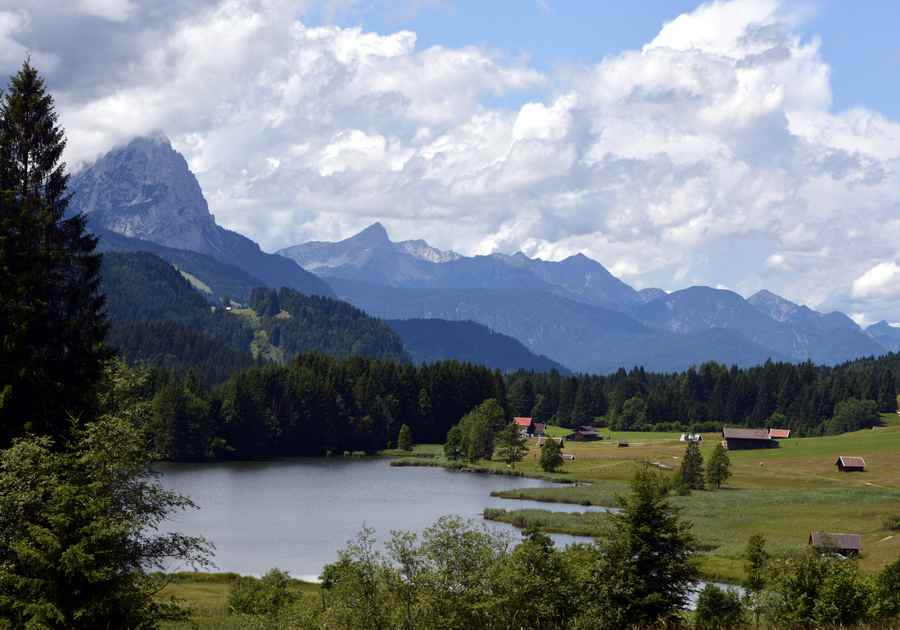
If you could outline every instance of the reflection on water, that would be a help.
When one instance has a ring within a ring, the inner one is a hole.
[[[515,509],[534,508],[561,511],[589,511],[603,508],[502,499],[489,496],[492,491],[557,485],[546,481],[494,475],[449,472],[439,468],[391,467],[385,459],[350,460],[321,458],[278,462],[244,462],[205,464],[158,464],[164,486],[190,496],[201,509],[180,514],[170,524],[172,529],[193,535],[203,535],[216,545],[215,562],[219,570],[258,575],[275,566],[299,577],[318,576],[325,564],[335,561],[339,549],[355,536],[363,525],[374,528],[379,541],[385,542],[393,529],[421,532],[442,516],[452,514],[480,521],[484,507]],[[586,539],[563,535],[552,535],[558,545]],[[513,531],[509,525],[489,523],[491,529]]]

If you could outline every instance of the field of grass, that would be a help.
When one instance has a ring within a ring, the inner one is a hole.
[[[893,516],[900,516],[900,417],[893,414],[884,417],[887,426],[836,436],[788,439],[777,449],[730,452],[732,477],[721,491],[696,491],[685,497],[673,497],[673,502],[694,525],[694,531],[704,551],[701,562],[705,575],[725,580],[740,580],[742,573],[742,552],[750,535],[758,532],[767,535],[769,550],[775,553],[805,548],[810,530],[861,534],[863,539],[862,569],[876,571],[900,556],[900,531],[891,530],[887,521]],[[597,442],[567,442],[564,451],[576,457],[553,476],[577,483],[568,487],[527,489],[496,493],[503,497],[568,503],[616,506],[616,496],[625,492],[636,465],[645,461],[677,469],[685,448],[677,433],[612,432],[612,441],[604,429],[604,440]],[[599,530],[603,515],[547,514],[537,510],[511,510],[493,517],[519,525],[534,524],[546,530],[577,534],[590,534]],[[839,473],[833,465],[838,455],[854,455],[866,458],[865,473]],[[528,454],[515,471],[540,476],[536,440],[531,440]],[[705,434],[701,450],[707,460],[721,435]],[[510,470],[501,462],[479,462],[477,467]],[[549,435],[564,434],[568,430],[550,426]],[[619,440],[627,440],[628,448],[616,447]],[[439,455],[431,459],[432,466],[443,461]]]
[[[163,630],[233,630],[242,628],[246,626],[241,618],[230,615],[228,607],[228,597],[231,584],[238,576],[232,573],[179,573],[171,577],[171,583],[160,593],[160,598],[164,600],[175,598],[191,611],[191,620],[184,622],[170,622],[162,625]],[[320,589],[317,584],[295,581],[295,589],[301,594],[301,598],[318,598]]]

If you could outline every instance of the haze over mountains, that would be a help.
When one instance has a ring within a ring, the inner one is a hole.
[[[436,248],[421,240],[393,242],[379,222],[340,242],[307,242],[267,255],[252,240],[218,226],[187,163],[164,137],[139,138],[101,158],[73,179],[73,211],[86,211],[106,250],[150,250],[175,265],[211,301],[225,294],[246,298],[252,285],[287,286],[305,293],[337,296],[374,316],[393,320],[434,319],[475,322],[520,341],[531,353],[548,357],[547,364],[523,359],[530,366],[559,364],[573,370],[603,372],[640,365],[653,370],[680,370],[710,359],[741,366],[760,363],[768,359],[831,364],[900,348],[900,331],[883,321],[865,331],[843,313],[820,313],[764,290],[747,299],[731,291],[699,286],[669,293],[653,288],[637,290],[612,275],[603,265],[581,254],[556,262],[530,258],[522,253],[467,256]],[[465,331],[473,345],[484,330],[435,326],[426,335],[424,323],[412,328],[419,340],[431,336],[448,348],[444,338]],[[420,352],[431,358],[436,349],[427,347]]]

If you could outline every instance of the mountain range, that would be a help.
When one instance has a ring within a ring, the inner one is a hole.
[[[376,222],[356,235],[337,242],[311,241],[266,254],[252,240],[218,225],[186,161],[163,136],[137,139],[107,154],[72,178],[72,212],[85,212],[106,250],[150,251],[170,262],[213,304],[230,295],[245,300],[254,286],[288,287],[307,294],[336,296],[376,317],[393,320],[442,320],[474,323],[518,340],[531,355],[520,366],[542,365],[539,358],[575,371],[607,372],[638,365],[661,371],[681,370],[709,359],[743,366],[761,363],[768,359],[829,364],[900,349],[900,330],[882,321],[865,331],[843,313],[821,313],[764,290],[746,299],[733,291],[697,286],[669,293],[655,287],[637,290],[610,273],[602,264],[582,254],[551,262],[520,253],[469,256],[436,248],[422,240],[392,241],[383,225]],[[396,324],[420,340],[431,337],[435,342],[419,356],[444,359],[454,346],[475,348],[484,337],[484,329],[421,324]],[[466,342],[451,340],[465,330]]]

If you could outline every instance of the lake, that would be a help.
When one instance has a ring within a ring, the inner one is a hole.
[[[192,535],[202,535],[216,545],[215,563],[218,570],[260,575],[274,566],[306,579],[316,578],[326,564],[337,560],[337,551],[354,538],[364,524],[375,529],[379,542],[389,539],[391,530],[422,531],[442,516],[451,514],[480,521],[483,509],[490,507],[513,509],[534,507],[557,511],[583,511],[603,509],[571,505],[501,499],[490,496],[491,491],[559,485],[540,480],[496,475],[449,472],[441,468],[391,467],[386,459],[313,458],[287,461],[186,464],[157,464],[163,486],[191,497],[200,509],[180,513],[171,520],[171,529]],[[575,541],[575,537],[554,535],[558,545]],[[489,528],[510,531],[512,526],[490,522]]]

